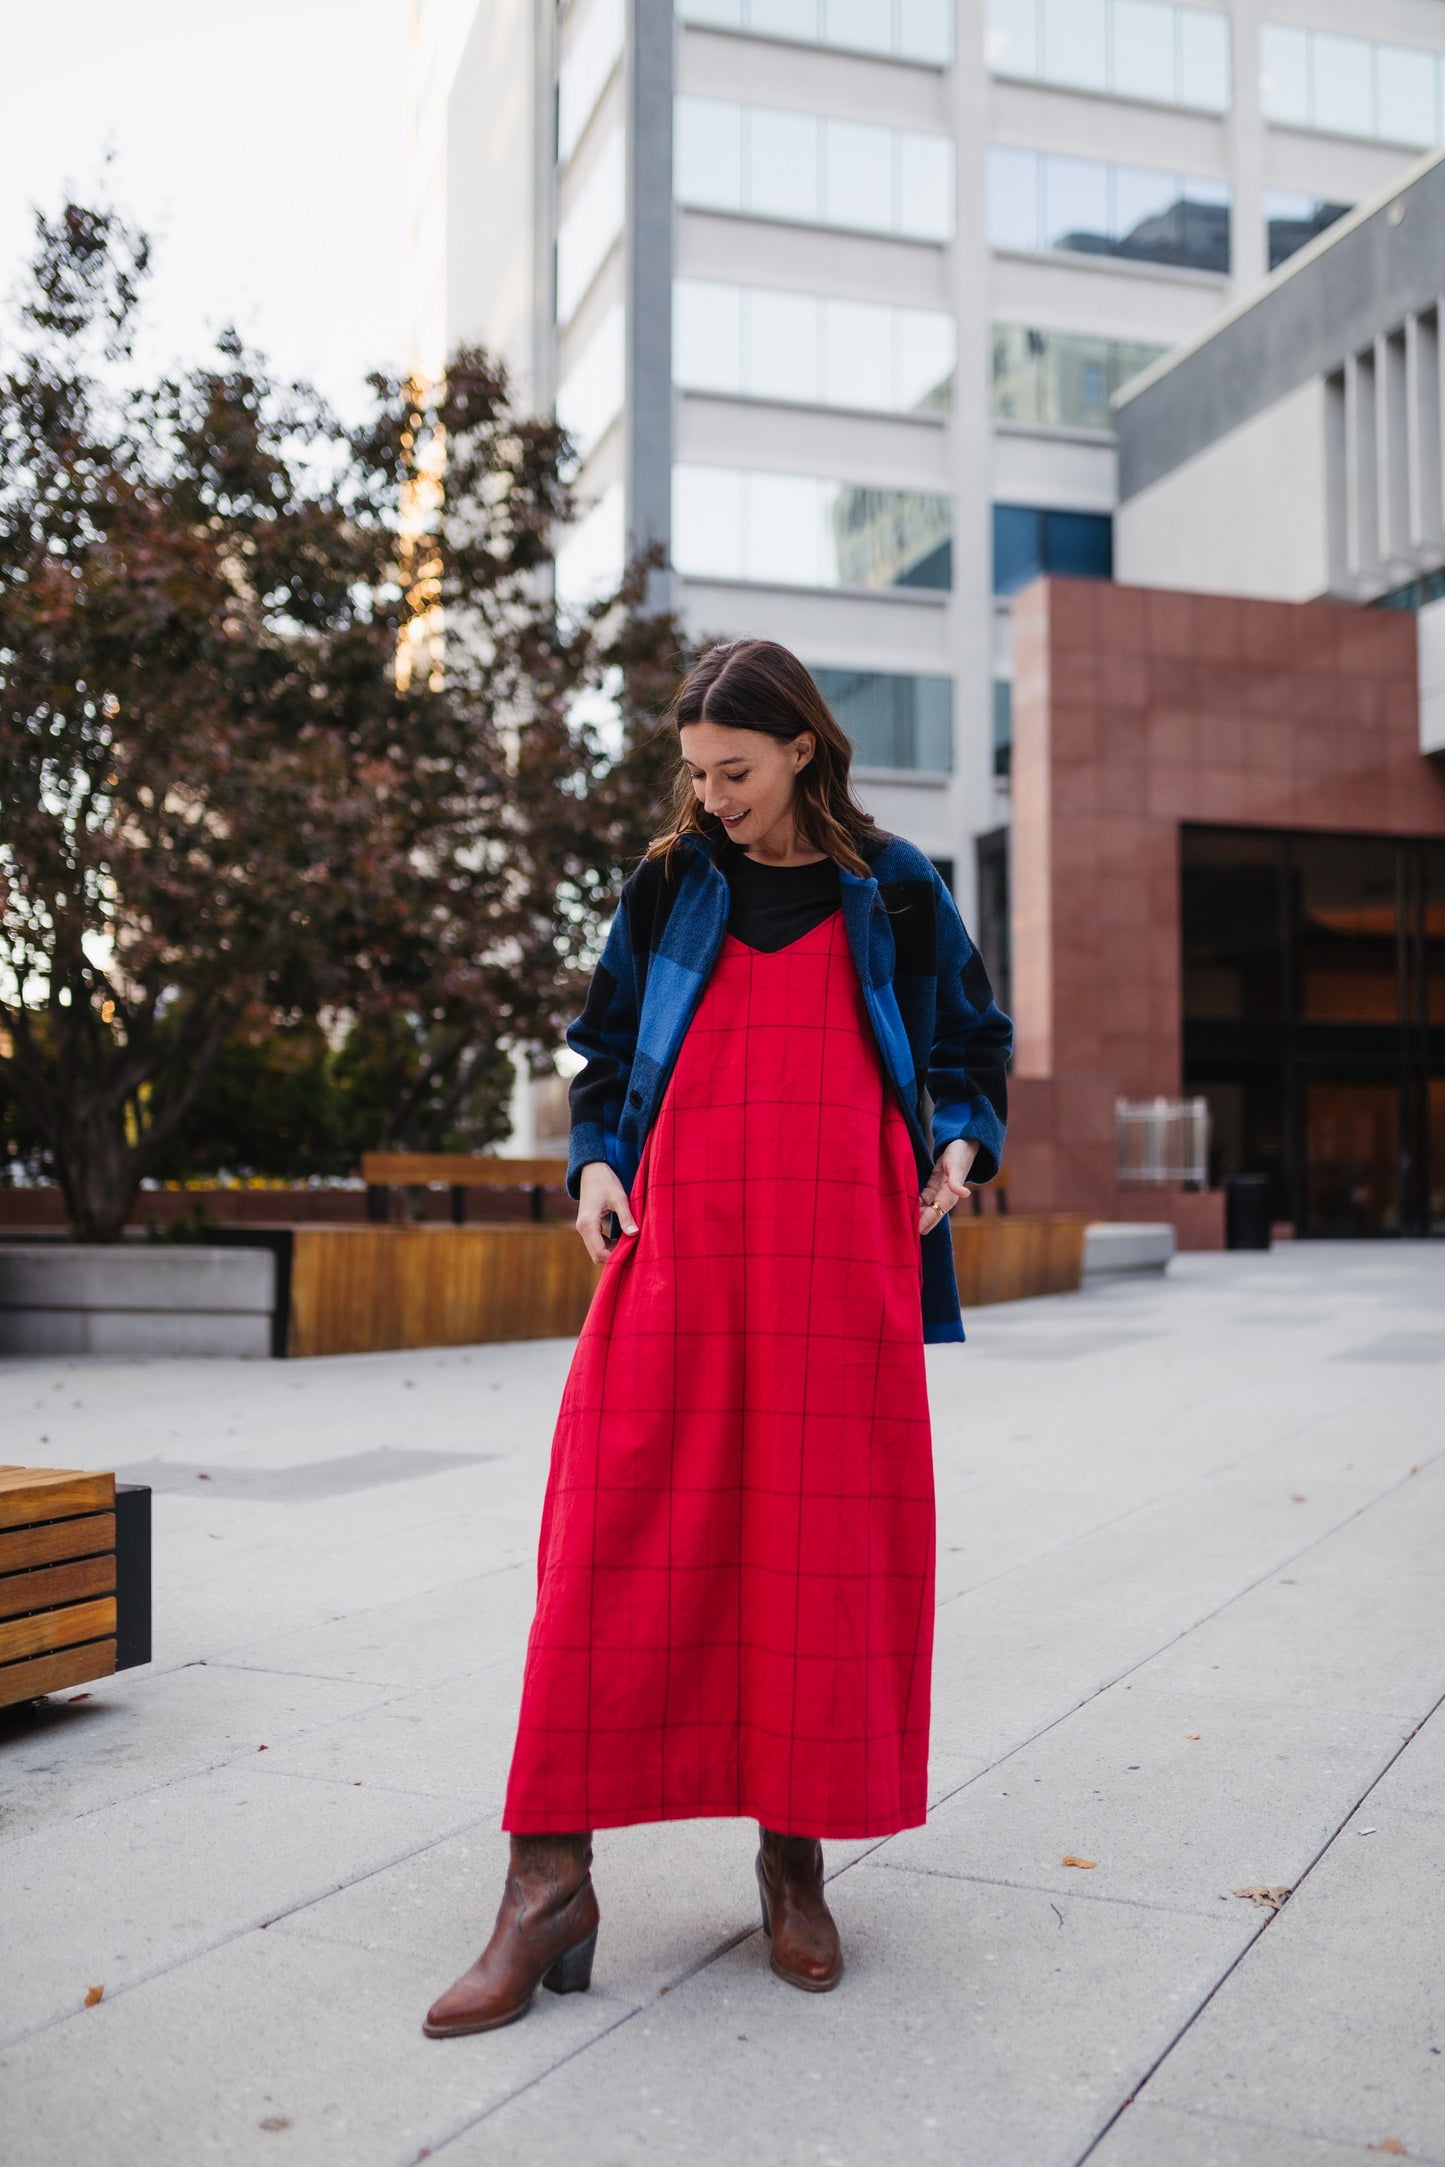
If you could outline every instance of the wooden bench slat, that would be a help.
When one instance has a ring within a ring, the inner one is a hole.
[[[113,1639],[102,1639],[0,1668],[0,1707],[12,1706],[95,1679],[111,1675],[115,1672],[116,1643]]]
[[[561,1157],[508,1158],[461,1154],[393,1153],[367,1153],[362,1156],[362,1179],[370,1186],[440,1185],[462,1187],[532,1187],[565,1184],[567,1161]]]
[[[70,1559],[88,1556],[115,1549],[115,1516],[113,1512],[83,1515],[0,1533],[0,1576]]]
[[[0,1472],[0,1529],[31,1525],[42,1521],[113,1509],[115,1498],[115,1474],[45,1469]]]
[[[115,1592],[117,1563],[112,1553],[72,1561],[0,1578],[0,1619],[13,1618],[32,1612],[41,1612]]]
[[[83,1641],[115,1636],[116,1627],[116,1604],[113,1596],[0,1623],[0,1678],[5,1665]]]

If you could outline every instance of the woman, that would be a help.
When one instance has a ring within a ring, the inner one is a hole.
[[[589,1985],[599,1914],[589,1871],[593,1829],[680,1817],[745,1816],[759,1821],[758,1887],[774,1972],[808,1992],[836,1985],[843,1953],[824,1898],[821,1838],[882,1837],[925,1819],[934,1560],[933,1486],[923,1342],[963,1339],[946,1214],[1000,1162],[1010,1030],[938,873],[915,847],[879,831],[851,794],[848,744],[805,668],[780,645],[743,639],[710,651],[685,680],[670,711],[683,759],[675,821],[629,880],[571,1045],[587,1059],[573,1086],[569,1181],[588,1254],[605,1267],[576,1351],[559,1416],[541,1534],[538,1596],[505,1811],[512,1863],[492,1941],[426,2018],[432,2037],[490,2029],[522,2016],[540,1983],[562,1993]]]

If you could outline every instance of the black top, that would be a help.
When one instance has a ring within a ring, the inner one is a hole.
[[[782,949],[820,925],[840,906],[838,867],[829,857],[802,865],[776,866],[755,861],[739,848],[727,846],[719,862],[729,884],[730,898],[727,931],[752,949],[770,953]]]

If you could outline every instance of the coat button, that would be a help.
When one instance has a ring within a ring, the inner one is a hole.
[[[640,1108],[643,1102],[641,1093],[635,1090],[629,1093],[628,1104],[634,1108]]]

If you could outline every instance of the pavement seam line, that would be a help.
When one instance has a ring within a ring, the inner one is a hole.
[[[1277,1911],[1269,1914],[1190,2014],[1076,2161],[1072,2167],[1082,2167],[1164,2064],[1263,1936],[1284,1913]],[[1329,1853],[1372,1794],[1428,1723],[1445,1709],[1445,1694],[1441,1694],[1415,1725],[1353,1804],[1292,1885],[1290,1901]],[[1354,2140],[1330,2138],[1324,2141],[1349,2143]],[[1298,2132],[1311,2137],[1315,2132]]]
[[[1256,2130],[1272,2135],[1302,2136],[1310,2141],[1355,2152],[1361,2149],[1353,2140],[1319,2136],[1317,2132],[1300,2130],[1293,2125],[1275,2123],[1244,2116],[1227,2114],[1214,2110],[1183,2107],[1171,2103],[1147,2102],[1155,2113],[1173,2115],[1202,2124],[1217,2123],[1231,2129]],[[1445,2167],[1445,2156],[1437,2153],[1425,2154],[1413,2151],[1406,2155],[1417,2167]]]
[[[1046,1897],[1139,1909],[1167,1916],[1222,1921],[1232,1915],[1184,1905],[1159,1903],[1143,1898],[1108,1894],[1080,1884],[1075,1888],[1053,1887],[1043,1884],[1013,1881],[1002,1877],[958,1872],[883,1858],[877,1861],[879,1869],[943,1879],[962,1884],[1005,1889]]]
[[[1207,1624],[1224,1615],[1233,1605],[1258,1591],[1288,1564],[1293,1565],[1415,1480],[1415,1475],[1407,1474],[1299,1549],[1276,1561],[1268,1570],[1134,1662],[1121,1669],[1009,1750],[928,1804],[928,1817],[1055,1729],[1101,1695],[1112,1690]],[[1419,1463],[1423,1467],[1445,1458],[1445,1446],[1429,1462]],[[1429,1721],[1430,1710],[1420,1722]],[[1375,1711],[1388,1716],[1392,1711]]]
[[[106,2001],[112,2005],[124,1997],[225,1948],[299,1914],[457,1837],[492,1817],[478,1814],[384,1861],[349,1881],[344,1881],[266,1918],[252,1921],[188,1951],[172,1963],[162,1963],[106,1993]],[[0,2060],[12,2050],[57,2027],[83,2018],[87,2012],[80,2006],[48,2018],[38,2024],[0,2040]]]

